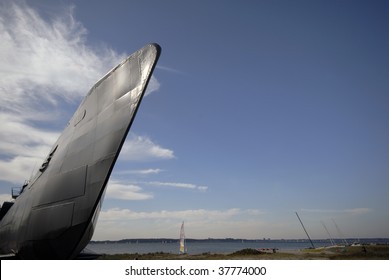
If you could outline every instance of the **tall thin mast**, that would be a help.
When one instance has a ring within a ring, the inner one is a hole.
[[[297,212],[295,212],[304,230],[312,246],[312,248],[316,248],[315,247],[309,235],[302,222]]]
[[[332,220],[340,237],[343,241],[346,246],[348,246],[348,243],[345,239],[337,224],[333,218]]]
[[[331,235],[323,221],[321,221],[322,225],[329,236],[330,238],[331,245],[335,245],[335,243]]]

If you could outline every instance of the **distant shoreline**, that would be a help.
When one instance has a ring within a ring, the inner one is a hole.
[[[272,239],[268,238],[264,239],[249,239],[227,238],[210,238],[202,239],[186,238],[186,242],[247,242],[270,243],[283,243],[287,242],[300,243],[310,242],[308,239]],[[111,240],[91,240],[89,244],[110,243],[164,243],[162,242],[171,243],[175,243],[179,241],[179,238],[129,238],[131,239]],[[343,244],[344,240],[351,244],[355,242],[367,244],[375,243],[378,244],[389,244],[389,238],[350,238],[342,239],[333,239],[334,242],[338,244]],[[312,241],[317,243],[330,242],[330,239],[312,239]]]
[[[230,254],[241,250],[248,249],[261,250],[265,252],[276,250],[279,252],[297,252],[312,247],[311,243],[307,239],[279,240],[263,240],[235,239],[230,238],[226,239],[186,239],[186,248],[188,253],[192,255],[205,254]],[[117,241],[108,241],[90,242],[86,248],[99,254],[115,255],[118,254],[146,254],[158,252],[161,253],[174,254],[179,252],[179,239],[154,238],[152,239],[125,239]],[[359,239],[359,243],[355,238],[346,240],[349,246],[368,245],[389,245],[389,239]],[[329,240],[318,239],[313,241],[314,247],[317,248],[323,247],[327,248],[334,245],[346,246],[344,239],[337,239],[332,242]]]

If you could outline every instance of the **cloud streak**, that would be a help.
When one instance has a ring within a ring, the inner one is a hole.
[[[149,182],[141,182],[147,185],[161,187],[169,187],[187,189],[194,189],[202,191],[205,191],[209,188],[206,186],[201,186],[189,183],[184,183],[166,182],[151,181]]]
[[[116,199],[123,200],[146,200],[151,199],[153,198],[153,194],[144,192],[142,188],[138,186],[134,185],[130,185],[124,184],[118,181],[112,180],[110,180],[108,184],[106,194],[106,198]]]
[[[222,210],[198,209],[193,209],[178,211],[169,211],[165,210],[148,212],[134,211],[127,209],[114,208],[101,211],[93,240],[107,239],[116,240],[125,238],[168,237],[172,238],[178,236],[180,225],[184,219],[188,236],[197,238],[218,237],[233,237],[242,238],[249,237],[254,233],[259,231],[262,224],[260,220],[264,213],[256,209],[245,209],[233,208]]]
[[[214,210],[200,209],[177,211],[168,211],[164,210],[152,212],[138,212],[127,209],[112,208],[105,211],[101,211],[100,218],[102,221],[111,220],[119,220],[126,219],[124,220],[163,219],[175,219],[180,220],[184,219],[199,220],[205,221],[203,220],[226,220],[230,219],[234,217],[245,215],[256,216],[261,215],[261,212],[257,210],[244,210],[237,208],[233,208],[225,210]]]
[[[149,175],[158,174],[162,172],[163,172],[163,170],[158,168],[152,169],[154,168],[150,168],[148,169],[131,170],[121,171],[116,171],[115,173],[118,175],[125,175],[129,174],[142,175]]]
[[[145,136],[140,136],[130,132],[120,154],[120,160],[135,161],[147,161],[162,160],[171,159],[175,158],[173,150],[161,147],[160,145],[156,144],[149,138]]]
[[[9,194],[10,195],[4,194],[0,194],[0,206],[6,201],[11,201],[12,199],[11,195]]]
[[[43,160],[50,148],[57,138],[59,133],[37,128],[32,126],[25,122],[20,118],[4,112],[0,112],[0,121],[2,125],[0,128],[0,136],[1,140],[0,145],[0,153],[3,157],[0,161],[0,178],[5,181],[16,183],[21,183],[28,178],[35,165]]]
[[[369,208],[353,208],[351,209],[301,209],[301,211],[305,212],[314,213],[318,213],[327,214],[332,213],[339,214],[343,213],[350,214],[354,214],[356,215],[369,213],[373,211],[373,209]]]

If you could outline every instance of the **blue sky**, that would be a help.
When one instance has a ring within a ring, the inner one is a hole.
[[[297,210],[312,238],[328,238],[321,222],[325,223],[333,237],[340,237],[332,221],[336,221],[344,237],[389,237],[389,35],[389,4],[384,1],[95,1],[0,1],[0,38],[0,98],[0,200],[10,200],[10,188],[24,183],[42,161],[90,87],[122,59],[149,42],[161,44],[162,53],[149,88],[111,177],[93,240],[152,237],[178,237],[181,222],[185,220],[187,236],[193,238],[224,237],[247,238],[306,238],[295,214]]]

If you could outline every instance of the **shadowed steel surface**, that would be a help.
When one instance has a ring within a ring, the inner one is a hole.
[[[95,84],[81,103],[65,129],[53,147],[37,173],[29,183],[25,185],[11,206],[7,205],[7,210],[0,222],[0,254],[15,254],[22,258],[33,259],[61,259],[74,258],[81,252],[91,239],[97,219],[106,186],[112,170],[127,134],[130,128],[160,53],[160,47],[155,44],[150,44],[137,51],[116,67]]]

